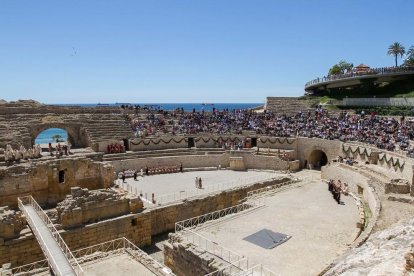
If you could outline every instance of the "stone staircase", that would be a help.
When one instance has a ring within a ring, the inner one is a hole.
[[[301,111],[302,112],[314,111],[315,108],[311,106],[315,103],[310,100],[303,100],[299,98],[295,97],[267,97],[266,102],[265,109],[281,114],[293,115]]]

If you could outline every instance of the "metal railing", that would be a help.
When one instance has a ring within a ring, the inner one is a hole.
[[[375,68],[369,69],[365,71],[357,72],[353,72],[337,75],[326,76],[321,78],[318,78],[308,82],[305,84],[305,88],[317,84],[336,80],[340,79],[355,78],[363,76],[378,75],[390,74],[395,73],[405,73],[414,72],[414,67],[410,66],[412,67],[393,67]]]
[[[262,193],[275,190],[284,186],[296,183],[303,181],[302,179],[293,179],[288,181],[279,183],[275,185],[268,186],[251,191],[250,190],[247,194],[247,198],[250,198],[254,196],[255,195],[262,194]]]
[[[217,270],[207,274],[204,276],[224,276],[233,275],[236,273],[240,273],[243,271],[247,271],[249,267],[249,261],[247,258],[243,258],[235,262],[225,266]]]
[[[227,208],[212,212],[175,223],[175,232],[177,233],[181,231],[188,230],[196,227],[209,221],[216,220],[229,215],[239,213],[249,209],[254,209],[260,207],[265,206],[265,202],[264,199],[257,199],[259,200],[254,200],[246,202],[233,206]]]
[[[229,263],[234,263],[239,261],[246,257],[244,257],[233,251],[222,246],[217,243],[189,229],[181,231],[180,235],[186,242],[190,243],[207,252],[220,258],[225,261]]]
[[[64,274],[57,265],[57,263],[53,255],[47,247],[45,242],[42,237],[39,233],[32,219],[25,209],[24,205],[29,205],[34,208],[36,212],[45,224],[60,248],[70,264],[76,275],[83,275],[83,270],[72,253],[63,239],[60,235],[57,229],[55,228],[53,223],[47,215],[34,199],[32,196],[27,196],[23,197],[18,197],[18,204],[19,208],[23,211],[26,217],[27,221],[31,228],[38,241],[41,248],[48,260],[52,260],[52,262],[48,261],[50,266],[56,275],[62,275]]]
[[[158,196],[155,195],[155,202],[158,206],[198,196],[231,189],[241,187],[247,185],[253,185],[261,182],[268,181],[276,179],[276,175],[271,173],[270,172],[267,176],[259,175],[254,176],[245,178],[241,178],[234,180],[210,185],[206,185],[201,188],[193,189],[166,194]],[[130,185],[126,183],[122,183],[122,188],[132,193],[137,194],[137,190]],[[148,207],[152,205],[151,202],[152,199],[145,198],[144,204]]]
[[[234,274],[230,274],[233,276],[280,276],[280,274],[274,272],[266,268],[261,264],[259,264],[247,269],[248,270],[242,271],[241,272]]]
[[[164,265],[158,262],[152,258],[145,252],[135,245],[130,241],[124,237],[113,240],[77,250],[73,252],[74,256],[78,259],[79,262],[87,262],[107,257],[111,255],[121,254],[126,253],[130,255],[155,274],[160,276],[169,275],[173,276],[174,274],[171,270]]]
[[[45,259],[40,261],[31,263],[29,264],[13,268],[11,270],[12,275],[17,275],[21,276],[26,275],[34,275],[34,274],[38,275],[42,275],[43,272],[45,275],[49,275],[49,263],[47,259]]]

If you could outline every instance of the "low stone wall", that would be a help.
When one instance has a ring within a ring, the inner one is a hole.
[[[139,138],[131,139],[129,141],[129,149],[132,151],[137,151],[156,150],[169,149],[184,148],[188,148],[188,138],[181,136],[171,136],[173,137],[151,138],[147,138],[143,139]]]
[[[226,168],[230,167],[230,157],[242,157],[245,165],[246,169],[284,170],[289,169],[290,164],[292,170],[297,171],[299,164],[294,161],[285,161],[276,156],[255,155],[249,152],[240,151],[234,151],[233,153],[198,155],[183,155],[177,156],[155,157],[141,158],[109,161],[116,171],[128,170],[129,169],[145,170],[146,167],[154,167],[177,166],[181,164],[186,168],[219,167]]]
[[[257,139],[257,146],[260,148],[281,149],[290,150],[296,150],[297,148],[297,140],[296,138],[276,137],[262,136]]]
[[[17,197],[28,195],[32,195],[39,204],[55,204],[64,199],[67,194],[70,194],[70,187],[79,186],[83,188],[94,189],[106,188],[112,185],[115,178],[113,167],[105,163],[97,162],[85,157],[74,157],[70,158],[58,159],[38,161],[32,164],[26,163],[9,167],[0,167],[0,201],[2,206],[7,205],[11,207],[17,207]],[[63,174],[63,178],[59,179],[59,174]]]
[[[146,167],[156,167],[179,166],[182,164],[184,168],[216,167],[220,166],[224,168],[229,166],[229,156],[226,152],[225,154],[199,155],[167,156],[169,157],[156,157],[140,158],[123,160],[109,161],[116,171],[119,171],[131,169],[137,169],[138,171],[141,169],[145,170]]]

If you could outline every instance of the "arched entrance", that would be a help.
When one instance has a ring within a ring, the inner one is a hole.
[[[62,143],[67,142],[68,138],[68,134],[66,130],[61,128],[49,128],[42,131],[35,137],[34,144],[39,144],[58,143]]]
[[[30,126],[29,130],[31,138],[31,144],[34,145],[38,136],[44,131],[50,131],[50,129],[59,129],[59,131],[54,131],[58,135],[63,136],[62,141],[63,139],[65,143],[68,139],[72,146],[73,147],[83,147],[84,144],[81,138],[80,131],[80,125],[76,124],[57,123],[53,122],[54,123],[49,123]],[[66,133],[66,137],[61,134]]]
[[[319,170],[320,168],[328,163],[328,159],[326,154],[324,151],[320,150],[313,150],[309,156],[308,160],[309,168]]]

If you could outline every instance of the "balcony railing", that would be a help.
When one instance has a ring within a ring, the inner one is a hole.
[[[337,75],[323,76],[325,77],[315,79],[306,83],[305,88],[316,84],[337,80],[342,79],[355,78],[363,76],[376,75],[383,75],[395,73],[408,73],[413,72],[414,74],[414,66],[411,66],[407,67],[390,67],[372,68],[362,71],[353,71],[348,73]]]

